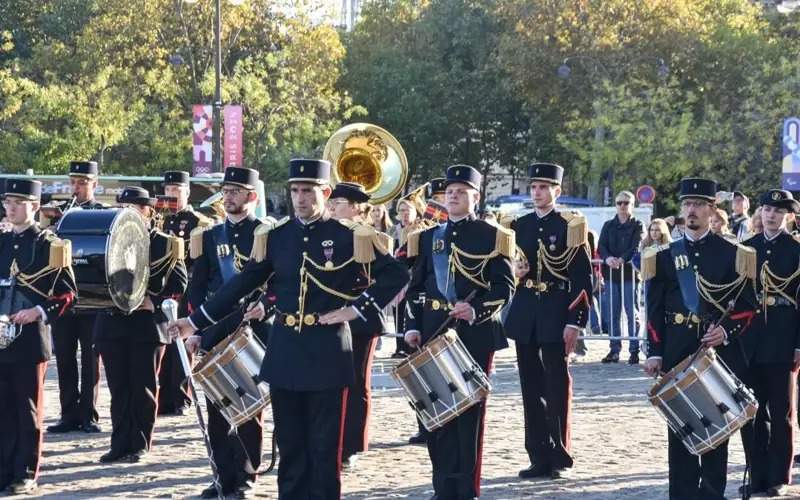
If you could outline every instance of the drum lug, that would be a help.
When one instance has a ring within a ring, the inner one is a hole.
[[[700,420],[705,429],[711,426],[712,425],[712,421],[705,416],[702,416]]]
[[[680,438],[682,439],[692,434],[694,431],[691,425],[687,423],[679,430]]]
[[[248,393],[240,386],[235,388],[235,392],[241,397],[243,397]]]
[[[410,406],[416,411],[422,411],[425,409],[425,405],[423,401],[420,400],[413,403],[409,402]]]
[[[719,403],[717,406],[718,410],[719,408],[720,413],[724,415],[730,411],[730,408],[726,405],[723,403]]]
[[[462,376],[464,380],[468,382],[473,380],[476,376],[476,372],[473,370],[470,370],[462,372]]]
[[[224,397],[220,403],[221,407],[220,409],[230,406],[232,403],[232,402],[229,398],[225,397]]]
[[[459,389],[458,388],[453,382],[448,382],[448,387],[452,393],[458,392]]]
[[[253,375],[251,378],[251,379],[255,385],[259,385],[262,381],[259,375]]]
[[[428,393],[428,396],[431,402],[435,402],[439,400],[439,396],[438,395],[435,391],[432,391]]]

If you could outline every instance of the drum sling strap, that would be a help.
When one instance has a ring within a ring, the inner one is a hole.
[[[673,260],[684,305],[688,308],[690,312],[699,315],[700,304],[695,272],[694,268],[690,264],[686,246],[686,242],[684,238],[680,238],[670,243],[670,254]]]
[[[212,237],[214,241],[217,252],[217,257],[219,269],[224,283],[228,282],[237,273],[234,264],[234,253],[231,248],[227,234],[226,228],[226,224],[222,223],[213,227],[212,232]]]
[[[446,224],[440,224],[433,230],[431,257],[438,290],[446,300],[452,303],[456,302],[456,297],[455,284],[449,282],[450,252],[451,250],[446,240]]]

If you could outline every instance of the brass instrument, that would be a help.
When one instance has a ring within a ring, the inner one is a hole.
[[[203,201],[199,208],[199,211],[219,220],[224,220],[226,217],[224,206],[222,191],[220,190]]]
[[[332,184],[344,181],[360,183],[371,197],[369,203],[376,205],[391,201],[401,192],[406,183],[408,172],[408,162],[402,146],[390,133],[378,126],[366,123],[355,123],[342,127],[327,141],[322,158],[332,163]]]

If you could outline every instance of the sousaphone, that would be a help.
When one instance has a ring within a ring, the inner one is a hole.
[[[354,123],[341,128],[333,134],[326,144],[322,158],[332,163],[332,183],[345,182],[356,182],[362,185],[371,198],[369,203],[376,205],[391,201],[401,192],[406,183],[408,172],[408,162],[402,147],[395,137],[381,127],[366,123]]]

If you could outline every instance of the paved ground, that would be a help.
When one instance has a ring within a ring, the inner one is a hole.
[[[574,389],[573,448],[576,459],[574,478],[555,482],[534,482],[518,480],[517,471],[528,465],[523,446],[521,398],[512,348],[499,353],[493,382],[495,389],[490,398],[485,446],[482,497],[489,499],[539,498],[612,500],[667,498],[666,428],[645,398],[645,392],[651,383],[638,368],[625,365],[604,365],[598,362],[606,352],[605,346],[593,342],[590,355],[573,365]],[[41,496],[47,498],[164,497],[181,498],[194,496],[209,483],[209,474],[201,435],[193,412],[183,417],[162,418],[158,421],[153,452],[140,464],[100,465],[97,460],[109,445],[109,431],[96,435],[73,433],[65,435],[46,435],[41,478]],[[429,464],[424,447],[405,445],[406,439],[416,429],[412,412],[387,373],[393,362],[387,358],[395,344],[388,339],[377,357],[374,379],[375,391],[370,450],[363,455],[356,470],[343,474],[344,497],[355,499],[409,498],[426,500],[431,494]],[[731,444],[728,497],[733,499],[743,472],[744,456],[737,436]],[[56,421],[58,413],[57,385],[54,366],[49,367],[46,391],[46,425]],[[260,478],[258,492],[262,498],[277,498],[276,478],[273,472]],[[108,392],[103,384],[99,411],[103,430],[110,431]],[[266,440],[271,439],[271,420],[267,421]],[[800,498],[800,486],[790,498]]]

